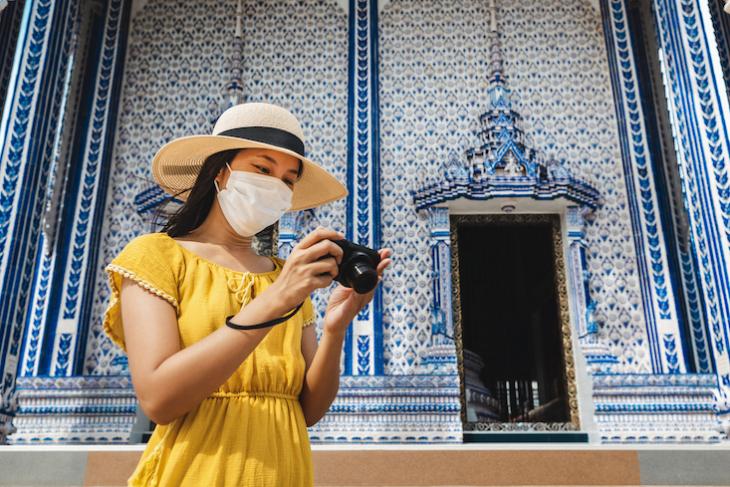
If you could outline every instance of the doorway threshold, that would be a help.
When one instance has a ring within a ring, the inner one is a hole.
[[[588,433],[578,432],[503,432],[481,431],[463,431],[463,443],[589,443]]]

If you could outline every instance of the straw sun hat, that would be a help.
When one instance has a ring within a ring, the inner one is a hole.
[[[299,158],[303,164],[303,172],[300,180],[294,184],[291,211],[315,207],[346,196],[348,191],[337,179],[319,165],[305,156],[303,131],[297,118],[285,108],[267,103],[243,103],[229,108],[220,115],[212,131],[212,135],[195,135],[182,137],[172,140],[159,149],[152,161],[152,172],[155,180],[166,193],[173,195],[192,187],[206,158],[215,153],[231,149],[262,148],[275,150]],[[175,197],[184,200],[188,198],[189,190]]]

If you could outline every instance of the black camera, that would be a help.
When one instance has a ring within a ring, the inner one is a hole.
[[[345,239],[333,240],[333,242],[342,248],[344,252],[335,280],[344,286],[352,288],[359,294],[365,294],[369,292],[376,286],[378,281],[377,268],[380,261],[380,256],[378,252],[374,250],[364,246],[356,244]],[[330,254],[321,258],[333,257]]]

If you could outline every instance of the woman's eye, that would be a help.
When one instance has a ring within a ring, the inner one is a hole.
[[[271,174],[271,172],[268,168],[260,166],[254,164],[254,167],[258,169],[261,173],[266,174]],[[294,182],[289,180],[281,180],[290,187],[294,187]]]

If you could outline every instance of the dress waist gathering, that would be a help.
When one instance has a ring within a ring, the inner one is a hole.
[[[250,397],[267,397],[284,399],[289,400],[298,400],[298,396],[291,394],[262,391],[250,391],[226,392],[219,391],[213,393],[205,399],[223,398]]]

